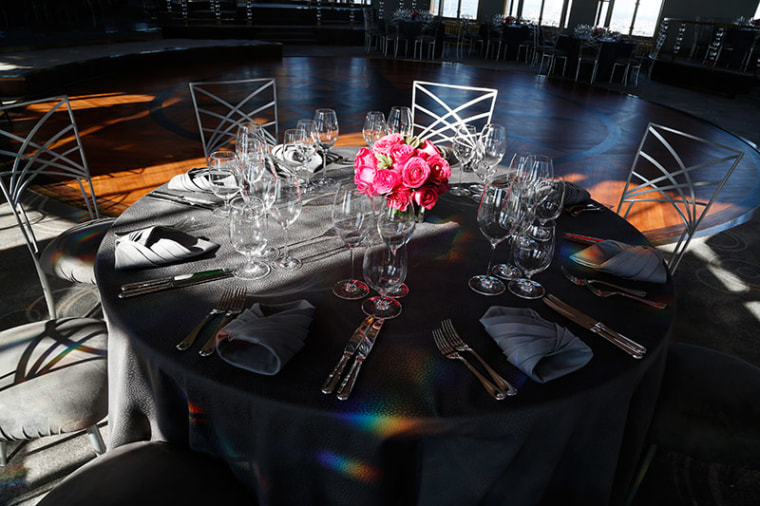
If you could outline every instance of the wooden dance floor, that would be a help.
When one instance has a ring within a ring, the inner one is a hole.
[[[746,151],[745,157],[716,202],[710,216],[711,226],[724,226],[737,220],[758,204],[758,153],[739,139],[710,124],[680,112],[633,97],[559,79],[550,79],[527,72],[509,71],[459,63],[403,61],[377,58],[312,56],[246,63],[200,63],[146,68],[65,88],[72,100],[100,203],[116,213],[173,175],[203,164],[203,154],[187,82],[268,77],[276,78],[280,132],[302,118],[311,118],[316,107],[329,107],[337,110],[341,132],[339,145],[363,145],[361,127],[365,113],[370,110],[388,111],[392,105],[410,105],[412,81],[420,80],[499,89],[493,121],[505,125],[509,135],[508,157],[517,150],[552,156],[556,173],[585,186],[596,200],[612,206],[617,203],[634,155],[648,122],[659,123]],[[671,231],[676,218],[658,210],[632,216],[630,221],[656,241]]]

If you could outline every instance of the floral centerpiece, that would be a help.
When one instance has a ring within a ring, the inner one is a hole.
[[[409,205],[413,205],[415,210],[432,209],[437,202],[439,196],[449,190],[448,180],[451,175],[451,169],[449,164],[430,140],[421,141],[415,137],[405,137],[399,134],[388,134],[377,141],[372,149],[362,148],[356,156],[354,166],[355,171],[354,178],[358,191],[371,197],[382,196],[386,199],[388,206],[405,212]]]

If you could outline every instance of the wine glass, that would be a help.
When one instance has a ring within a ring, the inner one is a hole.
[[[394,253],[409,241],[416,226],[416,214],[413,205],[409,204],[405,210],[398,209],[392,206],[387,198],[385,198],[377,215],[377,227],[380,237],[385,243]],[[400,298],[406,296],[409,291],[408,286],[403,282],[397,286],[392,288],[387,292],[390,297]]]
[[[545,293],[544,287],[539,283],[531,279],[533,275],[548,268],[553,258],[555,239],[555,231],[554,226],[546,226],[531,224],[522,228],[515,238],[513,246],[514,261],[524,274],[523,278],[514,279],[508,283],[509,291],[519,297],[527,299],[534,299],[542,297]]]
[[[359,192],[353,183],[344,183],[339,188],[336,194],[332,209],[332,222],[334,228],[349,248],[350,254],[351,277],[337,282],[333,287],[333,293],[342,299],[355,300],[365,297],[369,292],[369,287],[363,282],[354,277],[354,248],[362,244],[367,236],[372,214],[372,202],[367,196]]]
[[[234,275],[239,278],[249,280],[261,279],[269,274],[271,270],[268,265],[255,260],[255,253],[266,247],[267,241],[264,233],[265,227],[265,216],[262,201],[255,197],[236,197],[231,203],[229,226],[229,234],[231,243],[234,249],[245,256],[245,262],[234,271]]]
[[[407,261],[406,248],[402,247],[397,249],[395,253],[382,241],[378,238],[376,233],[371,233],[374,237],[370,244],[365,250],[363,261],[363,272],[364,278],[368,285],[378,292],[379,296],[372,297],[365,300],[362,305],[362,310],[367,314],[382,319],[388,319],[393,318],[401,314],[402,307],[398,301],[388,296],[388,291],[404,282],[407,274]]]
[[[219,216],[228,217],[230,210],[229,201],[240,189],[238,178],[239,174],[238,160],[236,154],[231,151],[214,151],[210,157],[210,166],[207,175],[212,191],[215,195],[223,200],[223,207],[214,210],[214,215]]]
[[[507,138],[505,126],[490,123],[485,125],[478,138],[477,147],[473,168],[476,174],[486,183],[494,173],[496,167],[503,157],[506,151]],[[471,189],[476,196],[481,194],[485,184],[475,184]]]
[[[277,179],[271,158],[267,154],[264,158],[263,173],[260,179],[253,184],[250,188],[250,194],[262,200],[265,219],[265,234],[268,239],[270,236],[270,223],[269,219],[271,206],[274,200],[275,192],[275,183]],[[257,251],[255,255],[258,260],[269,262],[273,261],[279,257],[279,251],[268,242],[268,244],[263,248]]]
[[[301,267],[301,260],[290,256],[288,249],[288,232],[289,226],[295,222],[300,215],[302,208],[302,202],[300,186],[297,178],[293,177],[281,177],[275,179],[271,188],[272,202],[270,209],[271,215],[283,229],[284,241],[284,246],[282,256],[276,266],[283,269],[290,270],[295,270]]]
[[[266,145],[255,129],[252,129],[250,125],[258,125],[258,123],[250,123],[239,127],[237,136],[236,149],[240,169],[239,178],[240,187],[242,196],[246,198],[251,195],[253,185],[259,181],[263,174],[265,169]]]
[[[503,227],[509,229],[509,234],[506,239],[509,249],[506,255],[508,261],[494,266],[490,272],[503,280],[511,280],[522,276],[521,270],[512,263],[512,242],[515,234],[524,224],[533,222],[534,216],[532,202],[530,196],[532,189],[525,184],[526,178],[532,169],[533,156],[529,154],[515,154],[504,176],[498,176],[507,178],[511,187],[510,197],[505,204],[501,217]]]
[[[502,281],[490,273],[496,248],[498,244],[509,236],[512,224],[503,217],[505,208],[512,204],[510,197],[514,200],[514,188],[508,181],[501,179],[489,182],[484,189],[477,214],[477,221],[480,231],[490,243],[491,251],[487,269],[485,274],[471,277],[468,284],[471,289],[479,294],[492,296],[502,294],[506,288]]]
[[[535,191],[535,216],[541,225],[545,225],[555,220],[560,216],[564,205],[565,185],[564,180],[560,179],[546,179],[539,182]]]
[[[455,136],[452,142],[452,151],[460,165],[459,183],[451,186],[449,192],[457,197],[466,196],[470,193],[462,184],[462,178],[465,166],[471,161],[475,153],[475,146],[477,139],[477,134],[475,126],[471,125],[462,125],[456,132]]]
[[[339,128],[336,110],[321,108],[315,111],[314,119],[318,142],[319,147],[322,149],[322,164],[323,174],[326,169],[328,151],[337,141],[339,133]]]
[[[302,183],[302,166],[306,163],[305,154],[305,140],[306,134],[304,129],[286,129],[283,134],[283,141],[279,153],[278,160],[283,162],[292,175],[299,178]]]
[[[405,106],[393,106],[390,111],[387,120],[387,133],[389,134],[396,133],[406,137],[412,136],[414,127],[412,117],[412,113],[410,108]]]
[[[366,115],[362,130],[363,137],[369,148],[372,149],[376,141],[386,135],[386,129],[387,127],[384,114],[379,111],[369,111]]]

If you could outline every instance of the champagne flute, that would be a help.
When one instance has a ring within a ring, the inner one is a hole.
[[[297,129],[303,130],[304,136],[299,136],[299,140],[304,156],[304,163],[301,168],[299,175],[302,181],[302,192],[306,193],[312,190],[312,186],[311,181],[316,168],[314,159],[317,152],[317,148],[319,144],[319,140],[315,121],[310,119],[302,119],[297,122]]]
[[[386,129],[387,127],[384,114],[379,111],[369,111],[366,115],[362,130],[363,138],[370,149],[372,149],[376,141],[386,135]]]
[[[265,222],[264,205],[262,201],[255,197],[236,197],[231,203],[229,230],[230,241],[234,249],[245,256],[245,262],[234,271],[234,275],[239,278],[249,280],[261,279],[269,274],[271,270],[268,265],[255,260],[256,253],[265,247],[267,243],[264,231]]]
[[[455,136],[452,142],[452,151],[460,165],[459,182],[455,185],[451,186],[449,192],[458,197],[469,195],[469,191],[463,186],[462,181],[465,166],[471,161],[475,153],[475,147],[477,139],[477,134],[475,126],[471,125],[462,125],[456,132]]]
[[[354,277],[354,248],[362,244],[367,236],[372,213],[372,202],[367,196],[359,192],[353,183],[344,183],[339,188],[336,194],[332,209],[332,220],[334,228],[349,248],[351,277],[337,282],[333,287],[333,293],[340,298],[351,300],[361,299],[369,294],[369,287],[363,282]]]
[[[323,174],[326,169],[327,161],[327,157],[329,150],[337,141],[339,133],[339,126],[336,111],[332,109],[320,108],[315,111],[314,120],[317,134],[318,144],[322,151],[323,160],[322,166]]]
[[[215,195],[223,200],[223,207],[215,209],[213,215],[227,217],[230,211],[229,202],[232,197],[241,189],[238,181],[239,173],[238,159],[235,153],[230,151],[214,151],[210,157],[210,165],[207,175],[212,191]]]
[[[477,293],[490,296],[502,294],[506,288],[502,281],[490,273],[496,248],[499,243],[506,239],[510,232],[510,227],[506,226],[503,217],[504,210],[510,203],[510,198],[514,192],[514,188],[506,181],[501,179],[489,182],[484,189],[477,214],[477,221],[481,232],[490,243],[491,249],[487,270],[485,274],[471,277],[468,283],[469,287]]]
[[[377,216],[377,227],[380,237],[391,250],[394,253],[409,241],[416,225],[416,213],[412,204],[407,205],[406,209],[402,210],[391,206],[388,198],[386,197]],[[408,287],[403,281],[397,286],[392,288],[387,292],[390,297],[400,298],[405,296],[410,292]]]
[[[493,175],[496,167],[503,157],[506,151],[507,138],[505,126],[490,123],[485,125],[478,138],[477,147],[477,153],[475,157],[474,168],[477,175],[485,182]],[[484,184],[477,184],[472,186],[476,196],[483,192]]]
[[[372,297],[365,300],[361,306],[364,313],[382,319],[388,319],[396,317],[401,314],[402,306],[397,300],[389,297],[388,291],[398,286],[405,280],[407,273],[407,261],[406,248],[402,247],[393,252],[386,244],[377,237],[377,233],[373,233],[374,238],[365,250],[363,261],[363,272],[364,278],[368,285],[378,292],[379,296]]]
[[[301,268],[301,261],[289,254],[288,247],[288,229],[297,219],[300,215],[302,208],[302,202],[300,186],[297,178],[293,177],[277,177],[272,186],[272,204],[270,210],[271,215],[283,229],[284,243],[282,256],[276,266],[282,269],[289,270],[295,270]]]
[[[269,219],[271,206],[274,200],[276,176],[271,158],[268,155],[264,157],[264,169],[261,178],[251,186],[251,194],[262,200],[265,219],[265,235],[270,238],[270,223]],[[270,244],[269,240],[267,245],[256,253],[256,258],[262,261],[271,262],[279,257],[279,251]]]
[[[246,198],[250,196],[252,191],[252,187],[259,181],[263,174],[265,169],[266,145],[255,129],[251,129],[250,125],[259,123],[253,123],[251,124],[241,125],[238,130],[236,146],[236,154],[238,158],[240,170],[239,179],[242,197]]]
[[[396,133],[406,137],[412,136],[414,128],[411,109],[405,106],[393,106],[390,111],[387,120],[387,133],[389,134]]]
[[[531,188],[525,185],[526,176],[531,170],[533,157],[529,154],[517,154],[513,157],[506,175],[512,188],[510,196],[506,203],[501,216],[503,227],[509,229],[509,234],[506,239],[509,249],[506,255],[508,261],[494,266],[491,271],[496,276],[504,280],[509,280],[521,277],[522,273],[519,268],[515,266],[512,260],[512,244],[515,234],[524,224],[533,222],[533,208],[530,196]]]
[[[510,281],[508,287],[510,292],[519,297],[527,299],[536,299],[544,296],[545,290],[541,284],[531,279],[533,275],[548,268],[553,258],[555,241],[555,231],[554,226],[544,226],[531,224],[522,228],[515,238],[513,249],[515,263],[524,272],[524,277]]]

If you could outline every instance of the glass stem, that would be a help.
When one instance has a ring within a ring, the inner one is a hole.
[[[287,260],[289,255],[288,248],[288,227],[284,226],[283,228],[284,238],[283,261]]]
[[[491,271],[494,258],[495,254],[496,246],[495,244],[491,244],[491,251],[490,255],[487,269],[486,274],[487,276],[491,276]]]
[[[349,246],[350,256],[350,271],[351,275],[350,278],[353,283],[354,279],[354,248],[351,246]]]

